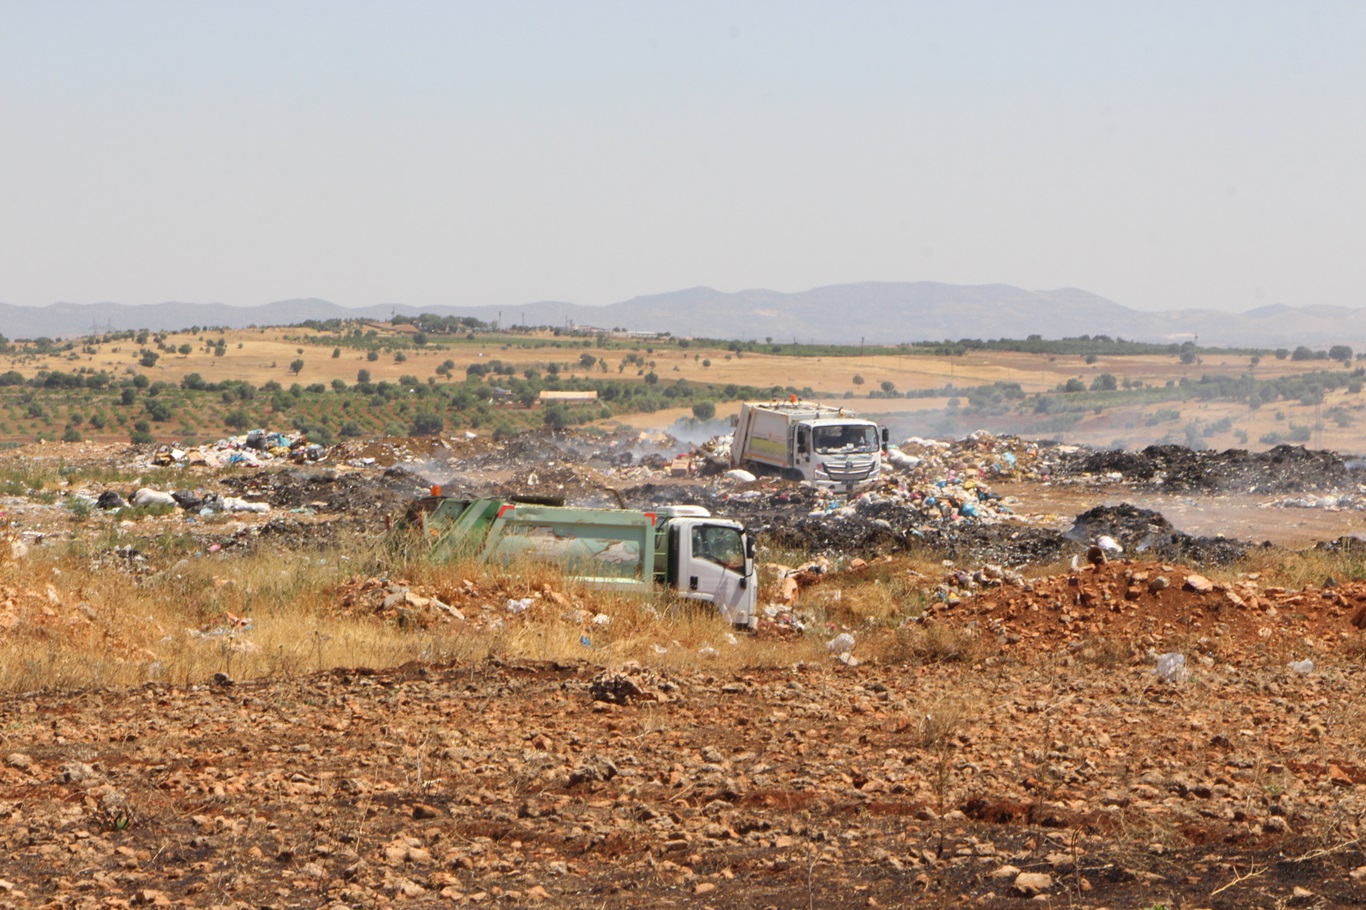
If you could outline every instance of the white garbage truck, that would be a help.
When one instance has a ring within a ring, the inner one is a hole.
[[[786,401],[777,400],[767,403],[744,403],[737,420],[730,452],[730,466],[747,469],[757,474],[777,474],[796,480],[805,480],[820,486],[851,490],[859,484],[876,479],[881,469],[883,447],[888,439],[888,430],[845,409],[794,399]]]

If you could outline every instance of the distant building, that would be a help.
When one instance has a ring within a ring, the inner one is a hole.
[[[553,403],[563,403],[570,404],[595,402],[598,398],[597,390],[575,391],[554,391],[546,390],[539,393],[538,398],[542,404]]]

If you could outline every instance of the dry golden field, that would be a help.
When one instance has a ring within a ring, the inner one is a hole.
[[[1339,367],[1324,361],[1277,360],[1267,354],[1254,366],[1247,355],[1206,354],[1199,363],[1183,364],[1173,355],[1102,356],[1090,365],[1080,356],[977,351],[960,356],[936,356],[870,348],[862,356],[797,356],[750,352],[736,354],[723,348],[610,342],[546,335],[528,338],[435,336],[425,347],[406,347],[401,362],[391,350],[370,361],[364,350],[342,346],[337,357],[328,337],[303,328],[256,328],[220,332],[164,333],[164,343],[173,349],[190,344],[190,354],[163,353],[150,369],[138,365],[143,347],[130,340],[84,345],[70,354],[0,356],[0,372],[15,370],[29,378],[41,370],[105,370],[119,379],[141,371],[151,380],[175,384],[195,372],[210,382],[239,378],[258,386],[271,380],[287,385],[356,381],[362,369],[376,382],[412,376],[422,381],[461,382],[469,365],[498,360],[521,371],[559,363],[562,375],[641,380],[653,370],[662,386],[681,379],[699,383],[809,388],[820,401],[840,404],[889,424],[897,435],[932,435],[946,408],[968,403],[951,397],[867,397],[888,381],[901,393],[952,386],[962,389],[998,382],[1017,383],[1025,393],[1047,393],[1074,378],[1088,386],[1101,373],[1154,388],[1213,375],[1269,379]],[[1204,425],[1229,420],[1229,430],[1205,436],[1209,447],[1267,448],[1259,439],[1274,431],[1286,435],[1293,424],[1314,428],[1307,445],[1347,452],[1366,451],[1366,438],[1360,424],[1366,412],[1361,396],[1338,390],[1318,404],[1276,402],[1255,410],[1240,402],[1185,400],[1107,407],[1064,429],[1044,427],[1038,435],[1101,446],[1137,447],[1178,437],[1192,420]],[[692,412],[684,407],[606,421],[661,428]],[[726,418],[738,411],[738,402],[720,402],[717,417]],[[382,335],[408,336],[410,327],[383,328]],[[214,357],[210,342],[224,340],[225,356]],[[450,360],[451,379],[438,377],[436,369]],[[579,363],[585,353],[599,359],[590,369]],[[640,357],[644,365],[622,363],[630,354]],[[304,363],[296,374],[289,368],[296,359]],[[982,418],[982,427],[992,429],[992,419]]]

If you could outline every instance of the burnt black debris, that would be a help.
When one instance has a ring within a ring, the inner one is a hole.
[[[1227,564],[1242,558],[1250,547],[1246,542],[1217,537],[1197,537],[1177,531],[1165,517],[1155,511],[1125,503],[1112,506],[1098,506],[1077,516],[1066,537],[1077,544],[1083,546],[1103,536],[1111,537],[1123,547],[1125,553],[1139,558],[1176,561],[1197,564]]]
[[[1279,493],[1335,491],[1355,488],[1356,482],[1343,458],[1331,451],[1310,450],[1300,446],[1281,445],[1264,452],[1252,453],[1245,450],[1197,451],[1179,445],[1152,445],[1139,452],[1101,451],[1090,453],[1078,465],[1079,472],[1092,475],[1118,474],[1125,482],[1177,492],[1232,493]]]

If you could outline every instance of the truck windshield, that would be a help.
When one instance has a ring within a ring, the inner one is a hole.
[[[709,525],[703,525],[692,528],[692,553],[694,557],[708,560],[738,571],[744,569],[744,550],[740,531],[734,528]]]
[[[868,425],[845,425],[843,426],[819,426],[814,429],[814,447],[817,454],[863,454],[875,452],[880,448],[879,439],[876,427]]]

